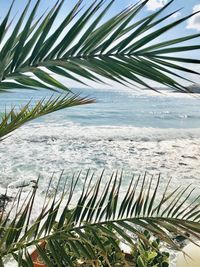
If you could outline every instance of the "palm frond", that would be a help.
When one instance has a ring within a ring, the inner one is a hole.
[[[38,245],[40,241],[46,240],[49,249],[55,261],[57,262],[61,261],[70,266],[74,266],[72,254],[78,258],[86,258],[91,261],[95,259],[95,252],[88,235],[91,236],[99,250],[103,250],[101,242],[95,234],[99,232],[120,251],[118,240],[122,240],[133,247],[135,241],[134,237],[138,237],[145,242],[149,242],[142,233],[140,229],[146,229],[175,249],[180,249],[172,237],[172,233],[182,235],[194,241],[193,237],[199,238],[200,232],[200,212],[198,198],[192,202],[188,201],[193,190],[189,187],[183,188],[178,188],[172,192],[169,188],[169,182],[164,189],[160,184],[160,176],[153,178],[145,174],[144,177],[133,176],[125,191],[122,190],[122,183],[125,178],[122,174],[115,173],[105,182],[104,172],[98,179],[92,174],[88,172],[84,178],[80,173],[64,183],[63,189],[60,196],[58,193],[61,181],[63,181],[63,172],[60,178],[54,195],[49,201],[48,196],[48,188],[43,207],[37,218],[31,218],[33,208],[37,203],[36,196],[38,185],[38,180],[35,185],[33,191],[29,195],[24,203],[20,206],[20,201],[21,193],[19,192],[17,199],[18,204],[12,205],[12,211],[6,216],[2,216],[0,222],[0,251],[2,259],[5,255],[12,254],[19,261],[21,251],[27,251],[28,246],[36,245],[43,260],[48,263],[50,259],[46,250],[41,249]],[[81,195],[77,197],[77,189],[82,191]],[[84,179],[84,183],[80,189],[80,180]],[[14,212],[14,217],[10,216]]]
[[[72,9],[58,25],[55,31],[51,31],[65,1],[57,1],[53,7],[35,22],[34,18],[41,0],[37,0],[29,16],[26,15],[32,1],[28,1],[13,30],[8,29],[12,5],[0,25],[0,39],[2,46],[0,53],[0,89],[11,89],[16,86],[30,88],[43,88],[68,90],[68,87],[52,77],[51,73],[60,75],[85,84],[84,78],[90,81],[105,82],[105,78],[122,84],[134,86],[141,85],[153,89],[143,78],[159,83],[175,90],[185,92],[190,91],[184,86],[185,74],[189,73],[200,74],[190,69],[171,62],[199,64],[199,60],[182,57],[169,57],[168,54],[199,50],[199,45],[182,45],[182,43],[200,38],[200,34],[194,34],[156,43],[157,38],[184,22],[195,14],[189,15],[171,22],[167,19],[177,11],[162,15],[175,0],[172,0],[159,10],[135,22],[136,16],[145,6],[148,0],[140,1],[134,5],[127,8],[103,23],[101,22],[107,12],[112,6],[115,1],[110,1],[106,6],[103,0],[96,1],[86,9],[82,9],[82,1],[78,1]],[[160,25],[165,21],[165,26]],[[182,82],[177,79],[182,77]],[[32,72],[32,76],[27,75]]]
[[[59,110],[76,106],[88,104],[95,102],[93,99],[81,97],[78,95],[74,95],[69,93],[64,95],[52,96],[49,98],[43,99],[33,104],[30,100],[27,104],[20,108],[14,108],[1,114],[0,119],[0,140],[7,135],[20,127],[24,124],[30,121],[40,117]]]

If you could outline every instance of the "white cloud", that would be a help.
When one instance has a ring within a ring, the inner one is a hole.
[[[168,0],[149,0],[149,2],[147,4],[147,8],[149,11],[153,11],[159,8],[161,8],[165,5],[167,4]]]
[[[195,15],[189,19],[187,25],[187,29],[194,29],[200,31],[200,13],[199,13]],[[196,5],[193,8],[193,12],[195,12],[200,11],[200,4]]]

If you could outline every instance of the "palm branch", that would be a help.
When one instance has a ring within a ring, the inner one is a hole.
[[[165,85],[178,91],[189,91],[175,79],[178,77],[185,81],[185,74],[178,74],[177,70],[187,73],[200,74],[190,69],[179,65],[177,63],[188,63],[199,64],[199,60],[180,57],[169,56],[169,54],[198,50],[200,45],[189,45],[183,46],[182,43],[200,37],[199,33],[161,42],[155,41],[158,37],[184,22],[195,14],[189,15],[171,22],[167,19],[178,11],[162,15],[175,0],[172,0],[158,11],[135,22],[136,15],[144,8],[148,0],[141,1],[125,9],[102,24],[102,20],[115,1],[109,1],[106,7],[104,0],[95,1],[87,9],[82,11],[82,1],[80,0],[57,26],[56,30],[52,30],[54,23],[60,12],[65,0],[58,1],[51,9],[36,20],[37,10],[41,0],[37,0],[28,17],[27,13],[32,1],[28,1],[16,24],[11,23],[13,30],[10,29],[10,15],[14,2],[0,25],[0,40],[2,47],[0,53],[1,68],[0,73],[0,89],[27,88],[43,88],[69,90],[66,86],[48,73],[56,74],[84,83],[83,78],[90,81],[104,82],[104,78],[127,85],[129,84],[140,85],[153,89],[143,78],[149,79]],[[166,26],[161,26],[163,22]]]
[[[1,140],[10,133],[20,127],[25,123],[40,117],[48,114],[65,108],[69,108],[75,106],[89,104],[94,102],[94,100],[92,99],[81,97],[78,95],[67,93],[69,94],[63,94],[65,95],[60,94],[56,97],[52,96],[48,98],[45,99],[45,98],[41,100],[34,104],[30,102],[24,106],[20,108],[14,108],[7,112],[5,110],[5,112],[1,114],[0,127],[0,140]]]
[[[149,241],[142,232],[140,228],[148,230],[175,249],[181,249],[174,241],[172,237],[172,233],[188,237],[187,232],[192,240],[199,238],[200,232],[199,217],[200,219],[199,198],[194,199],[192,203],[188,201],[194,189],[191,189],[188,185],[185,189],[180,187],[170,191],[169,183],[163,188],[160,183],[161,177],[154,178],[145,174],[143,177],[139,176],[134,176],[129,180],[127,188],[124,193],[121,189],[123,181],[128,179],[121,173],[113,173],[105,183],[104,171],[97,180],[94,174],[89,172],[84,176],[79,174],[65,180],[64,186],[62,192],[58,194],[61,184],[64,180],[63,173],[60,177],[53,197],[48,198],[49,190],[53,177],[50,180],[43,206],[36,218],[32,218],[32,212],[35,205],[37,205],[37,194],[39,179],[30,193],[24,202],[20,201],[22,190],[18,193],[9,212],[0,218],[0,256],[3,267],[3,260],[6,255],[12,255],[18,262],[20,266],[32,266],[28,248],[33,245],[37,247],[40,255],[44,261],[48,266],[53,266],[46,250],[42,249],[38,246],[39,242],[43,240],[47,241],[48,249],[58,266],[76,266],[73,257],[84,258],[91,262],[96,260],[94,248],[87,236],[88,232],[91,236],[104,256],[100,238],[97,234],[99,231],[115,246],[116,250],[120,250],[119,245],[115,240],[120,240],[134,246],[134,235],[147,243]],[[77,190],[81,190],[81,194],[77,198]],[[82,187],[80,189],[80,181],[84,181]]]

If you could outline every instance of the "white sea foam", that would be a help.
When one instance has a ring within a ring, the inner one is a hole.
[[[66,122],[64,123],[34,123],[24,127],[8,138],[0,143],[1,171],[0,185],[4,187],[8,185],[13,188],[20,185],[21,183],[36,179],[39,174],[44,178],[54,172],[59,172],[64,169],[66,173],[71,173],[75,170],[86,169],[90,168],[95,170],[104,168],[108,170],[117,169],[123,169],[129,172],[142,172],[147,171],[153,173],[161,173],[164,178],[168,178],[173,176],[176,182],[180,184],[180,180],[198,184],[198,180],[200,176],[200,170],[199,166],[200,158],[200,129],[164,129],[106,126],[90,126],[86,127],[71,123]]]

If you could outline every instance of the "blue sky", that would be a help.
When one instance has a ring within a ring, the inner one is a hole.
[[[183,36],[199,32],[200,34],[200,13],[189,20],[163,36],[159,36],[159,41],[163,39],[163,40],[175,38],[178,36]],[[172,21],[183,16],[190,14],[195,11],[200,10],[200,0],[174,0],[174,3],[164,12],[167,14],[176,10],[182,8],[177,14],[172,17],[170,17],[169,21]],[[112,7],[107,14],[105,20],[109,18],[118,12],[130,5],[135,3],[139,0],[116,0]],[[149,0],[147,5],[140,14],[139,17],[141,17],[150,14],[154,11],[163,6],[170,1],[168,0]],[[68,12],[78,0],[66,0],[66,1],[60,13],[58,20],[62,21],[62,20]],[[41,0],[40,7],[38,11],[38,16],[44,12],[47,8],[53,6],[57,0]],[[14,6],[12,15],[18,14],[16,15],[19,16],[20,12],[27,2],[27,0],[16,0]],[[5,14],[11,4],[12,0],[0,0],[1,14]],[[193,57],[200,58],[200,52],[195,51],[192,55]],[[83,2],[86,6],[92,3],[94,0],[84,0]],[[32,0],[32,6],[36,1],[37,0]],[[191,42],[199,42],[199,38],[198,40]],[[200,67],[196,68],[200,71]],[[111,0],[107,0],[108,3]]]
[[[180,8],[184,8],[176,14],[178,18],[187,14],[191,14],[194,11],[200,10],[200,0],[175,0],[173,4],[169,7],[167,12],[173,11]],[[180,27],[176,30],[179,34],[183,33],[184,34],[189,31],[194,32],[200,31],[200,14],[185,23]],[[137,2],[139,0],[115,0],[114,4],[107,14],[107,18],[112,16],[126,7]],[[141,15],[149,14],[154,11],[166,4],[170,0],[149,0],[147,6],[142,11]],[[62,19],[68,11],[78,0],[67,0],[63,7],[63,8],[60,14],[60,19]],[[47,8],[52,6],[57,0],[42,0],[39,9],[38,14],[40,14]],[[16,0],[13,10],[13,14],[20,11],[24,7],[28,0]],[[11,4],[12,0],[4,0],[0,2],[1,14],[6,12]],[[88,5],[93,1],[91,0],[85,0],[83,4]],[[32,6],[36,1],[37,0],[32,0]],[[170,19],[175,19],[175,16]],[[106,1],[109,2],[109,0]]]
[[[183,8],[178,14],[178,16],[184,15],[190,13],[194,10],[200,10],[200,1],[198,0],[175,0],[174,2],[168,10],[168,11],[172,11],[176,9]],[[115,0],[115,3],[112,8],[108,13],[107,16],[111,16],[118,12],[124,8],[132,4],[136,3],[136,0]],[[147,14],[161,7],[169,1],[170,0],[149,0],[149,2],[147,5],[146,9],[143,10],[143,14]],[[40,12],[44,11],[46,8],[51,6],[57,1],[55,0],[42,0],[40,6]],[[13,13],[19,11],[24,7],[27,2],[27,0],[16,0]],[[76,0],[67,0],[61,13],[62,17],[76,2]],[[4,0],[0,2],[1,12],[2,13],[6,12],[12,1],[13,0]],[[194,23],[190,25],[191,30],[197,31],[198,29],[200,32],[200,15],[198,16],[199,20],[197,18],[196,21],[198,23],[195,23],[195,19],[192,19]],[[84,0],[84,4],[88,5],[88,4],[92,3],[92,0]],[[36,0],[32,0],[32,4],[33,4],[37,1]],[[183,28],[184,31],[184,25],[182,28]]]

